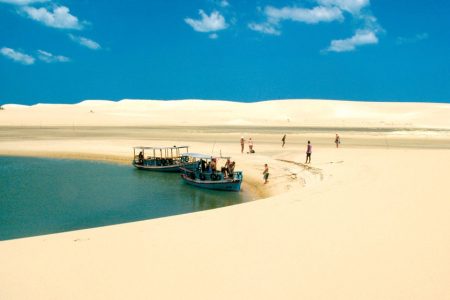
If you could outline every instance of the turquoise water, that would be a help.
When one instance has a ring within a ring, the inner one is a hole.
[[[182,183],[179,174],[160,173],[141,171],[129,166],[89,161],[67,160],[15,157],[0,157],[0,240],[4,240],[122,223],[155,218],[216,208],[244,202],[248,197],[243,193],[212,191],[197,189]]]

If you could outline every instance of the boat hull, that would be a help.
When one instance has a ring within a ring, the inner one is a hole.
[[[242,180],[224,180],[216,181],[206,180],[192,179],[187,175],[182,173],[181,177],[185,183],[196,187],[213,190],[234,191],[240,191]]]
[[[181,165],[179,164],[162,166],[152,165],[145,165],[139,164],[135,162],[132,162],[133,166],[140,170],[152,171],[165,172],[181,172],[181,167],[183,167],[187,169],[191,169],[195,168],[198,164],[189,164]]]

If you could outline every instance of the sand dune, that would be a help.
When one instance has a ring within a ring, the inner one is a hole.
[[[132,146],[139,144],[154,145],[189,144],[194,151],[231,155],[245,175],[244,188],[260,200],[215,210],[127,224],[0,242],[0,299],[360,299],[450,299],[450,261],[450,191],[447,187],[450,174],[450,104],[375,103],[340,101],[284,100],[245,104],[232,102],[191,100],[170,101],[123,100],[118,102],[91,100],[74,105],[38,105],[27,107],[8,105],[0,113],[0,154],[98,159],[129,163]],[[256,155],[240,154],[239,139],[241,135],[254,140]],[[303,165],[306,140],[313,142],[312,165]],[[262,184],[263,163],[269,164],[271,174],[267,185]],[[336,130],[341,134],[342,147],[336,150],[333,141]],[[288,132],[286,148],[281,148],[281,135]]]
[[[244,103],[224,101],[182,100],[178,101],[138,100],[129,100],[125,99],[117,102],[104,100],[87,100],[74,105],[56,104],[39,104],[30,106],[4,105],[5,110],[1,112],[0,126],[39,126],[44,124],[48,126],[94,126],[99,124],[113,126],[144,126],[166,124],[167,119],[174,120],[173,125],[209,125],[213,126],[228,125],[281,126],[316,126],[339,127],[396,127],[419,128],[446,128],[449,121],[445,119],[450,113],[450,108],[447,104],[413,103],[384,103],[319,100],[285,100]]]

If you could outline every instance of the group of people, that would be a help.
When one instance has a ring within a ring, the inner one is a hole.
[[[198,167],[201,171],[202,173],[207,172],[215,172],[217,168],[216,167],[216,160],[215,158],[213,159],[207,163],[204,159],[201,159],[198,163]]]
[[[231,162],[229,158],[228,158],[226,162],[224,167],[222,167],[221,172],[225,174],[224,175],[226,178],[227,176],[229,177],[233,176],[235,165],[235,161],[233,161]]]
[[[247,140],[249,151],[246,153],[251,154],[255,153],[255,150],[253,148],[253,143],[252,138],[249,138],[248,142]],[[240,141],[241,149],[241,153],[245,152],[244,151],[245,145],[245,140],[243,136],[242,135]]]
[[[312,147],[311,141],[308,140],[306,150],[306,157],[305,164],[307,164],[311,163]],[[262,174],[263,174],[264,184],[268,183],[269,173],[269,168],[267,164],[264,164],[264,170]],[[335,141],[336,148],[339,148],[340,143],[341,143],[339,134],[336,133],[335,139],[334,143]],[[284,148],[286,141],[286,134],[284,134],[281,140],[282,142],[282,148]],[[241,148],[242,146],[241,152],[243,152],[244,145],[243,138],[241,138]]]
[[[218,159],[214,158],[212,160],[207,163],[203,158],[199,162],[199,169],[200,169],[202,173],[208,172],[215,173],[217,170],[217,160]],[[230,162],[230,158],[228,158],[225,164],[221,169],[221,171],[224,175],[224,177],[230,177],[233,175],[235,166],[235,161]]]

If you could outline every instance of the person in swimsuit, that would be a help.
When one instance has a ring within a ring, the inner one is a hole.
[[[312,146],[310,142],[311,141],[308,141],[306,155],[306,159],[305,164],[310,163],[311,163],[311,162]]]

